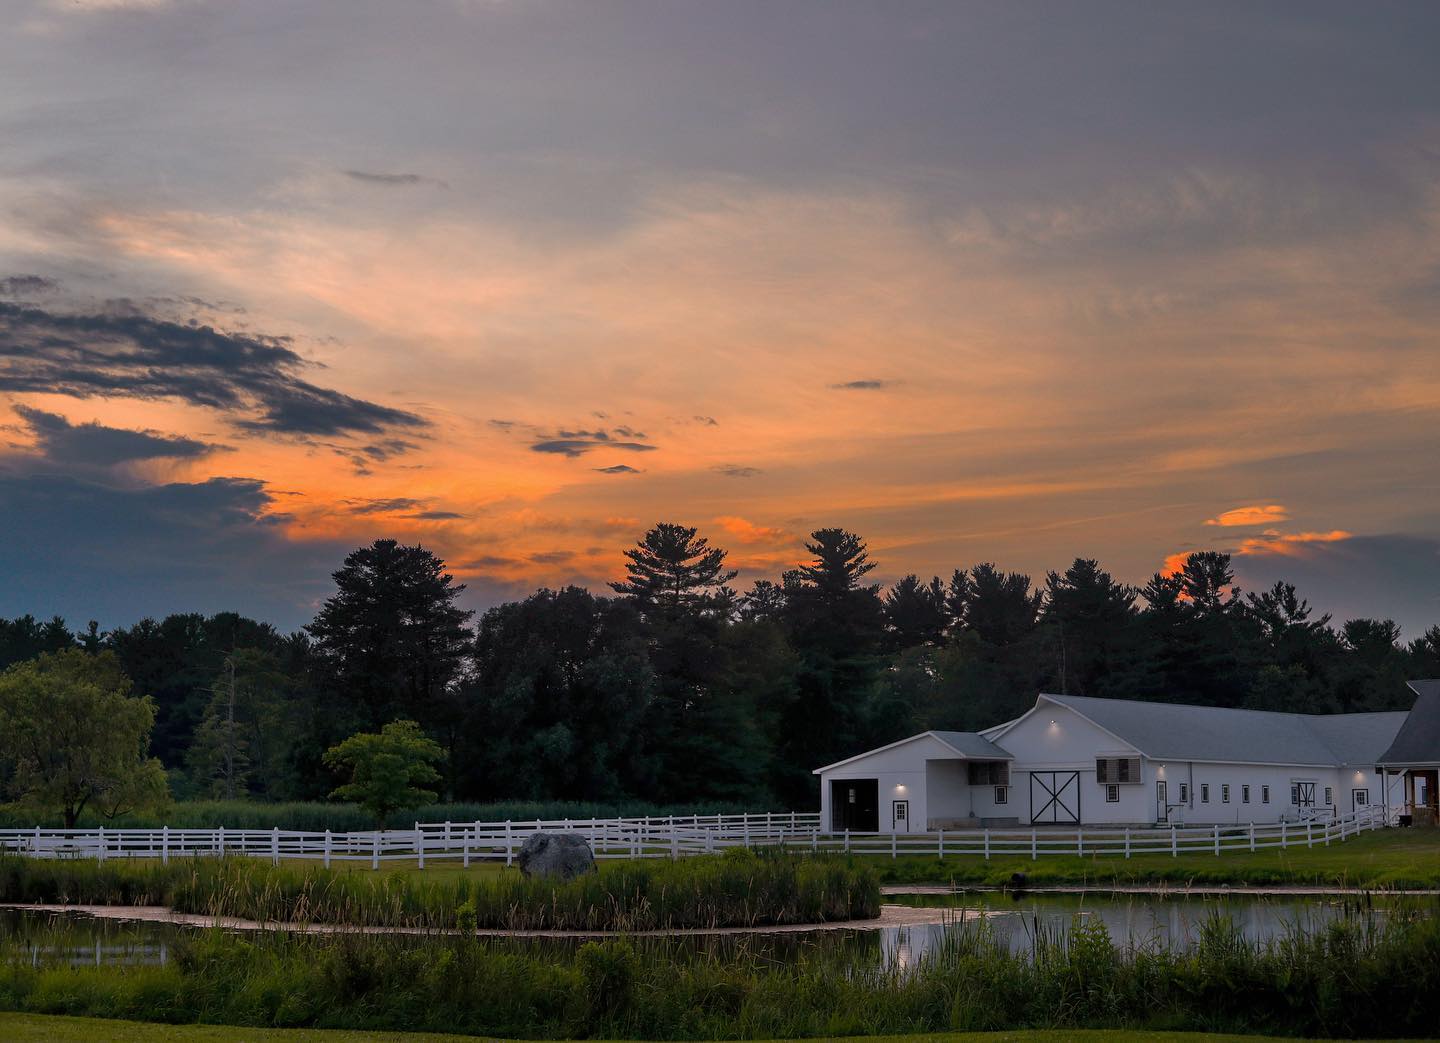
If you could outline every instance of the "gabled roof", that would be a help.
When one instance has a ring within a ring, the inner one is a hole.
[[[1394,739],[1407,715],[1404,711],[1332,715],[1315,715],[1191,705],[1046,694],[1040,696],[1037,707],[1044,701],[1064,706],[1130,745],[1151,759],[1165,760],[1300,765],[1375,764]]]
[[[1012,760],[1012,756],[977,733],[948,731],[926,731],[815,769],[812,774],[818,774],[927,737],[934,739],[951,750],[957,759]]]
[[[1440,679],[1409,681],[1409,687],[1417,694],[1417,700],[1389,746],[1377,759],[1378,763],[1387,766],[1397,766],[1440,763]]]

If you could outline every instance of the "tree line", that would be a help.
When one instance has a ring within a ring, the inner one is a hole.
[[[813,767],[924,729],[980,729],[1024,713],[1038,691],[1306,712],[1406,709],[1406,678],[1440,675],[1440,625],[1405,644],[1394,621],[1318,616],[1289,583],[1242,594],[1225,553],[1195,552],[1174,575],[1155,574],[1143,587],[1126,586],[1088,558],[1038,580],[985,562],[939,577],[906,576],[887,590],[869,581],[875,565],[862,538],[839,528],[817,529],[806,542],[807,563],[740,592],[725,553],[694,528],[662,522],[625,552],[626,577],[603,594],[574,586],[546,589],[475,615],[457,605],[463,589],[433,552],[386,539],[352,551],[334,575],[336,588],[309,625],[292,635],[235,613],[173,615],[103,632],[93,623],[77,633],[62,620],[0,619],[0,691],[23,692],[42,654],[72,651],[97,658],[151,702],[150,749],[136,754],[158,761],[176,797],[323,798],[337,782],[324,753],[349,736],[410,720],[439,747],[437,788],[447,799],[644,800],[807,807],[814,804]],[[14,778],[24,750],[0,749],[0,785]]]

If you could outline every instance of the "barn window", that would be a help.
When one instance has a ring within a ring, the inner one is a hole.
[[[1251,800],[1251,787],[1248,785],[1242,785],[1242,803],[1249,804]]]
[[[998,805],[1003,805],[1008,803],[1008,786],[997,786],[994,790],[994,802]]]
[[[1143,781],[1141,777],[1140,758],[1096,758],[1097,782],[1103,785],[1126,784],[1139,784]]]
[[[1333,804],[1333,798],[1332,800],[1333,792],[1332,787],[1327,786],[1324,791],[1325,795],[1325,805],[1329,806]]]
[[[1270,789],[1268,785],[1263,785],[1261,791],[1262,803],[1266,804],[1270,803]]]
[[[1107,784],[1105,788],[1105,796],[1106,802],[1114,803],[1119,801],[1119,788],[1118,784]]]
[[[1209,784],[1204,784],[1202,783],[1200,792],[1201,794],[1201,803],[1209,803],[1210,799],[1210,793]]]
[[[1368,791],[1364,789],[1354,789],[1352,795],[1352,800],[1356,808],[1368,806]]]
[[[1189,801],[1189,792],[1188,783],[1182,781],[1179,785],[1179,800],[1182,805],[1188,805]]]
[[[1228,804],[1230,801],[1230,784],[1222,784],[1221,791],[1222,789],[1222,803]]]

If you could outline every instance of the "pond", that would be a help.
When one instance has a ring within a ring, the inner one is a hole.
[[[941,907],[946,922],[896,928],[636,938],[636,946],[676,960],[716,959],[773,964],[835,958],[855,967],[912,966],[953,932],[987,929],[1014,953],[1029,953],[1040,939],[1063,941],[1075,922],[1101,922],[1118,946],[1153,950],[1189,948],[1196,943],[1203,925],[1213,917],[1227,918],[1246,941],[1263,943],[1298,932],[1311,933],[1338,919],[1350,919],[1379,924],[1401,904],[1425,915],[1440,915],[1440,897],[1412,898],[1384,896],[1222,896],[1216,895],[1018,894],[976,892],[953,895],[925,895],[888,898],[887,903]],[[80,913],[0,910],[0,956],[38,964],[165,964],[187,937],[207,928],[97,918]],[[561,958],[579,946],[583,939],[531,938],[484,938],[480,944],[505,952],[550,952]],[[392,944],[432,946],[440,940],[421,936],[390,936]]]

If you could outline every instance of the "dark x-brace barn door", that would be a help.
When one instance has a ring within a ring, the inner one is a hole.
[[[1031,772],[1030,777],[1030,797],[1031,821],[1035,823],[1080,823],[1080,800],[1079,771],[1067,772]]]

